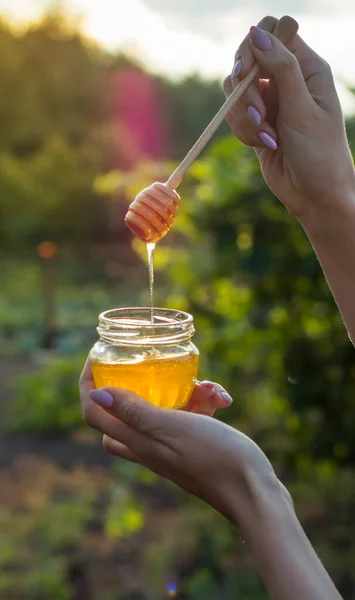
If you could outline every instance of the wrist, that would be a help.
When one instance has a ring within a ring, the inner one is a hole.
[[[276,515],[286,511],[290,511],[294,513],[292,498],[286,489],[280,482],[277,477],[270,464],[266,461],[267,463],[263,469],[245,471],[243,476],[242,485],[238,485],[238,492],[234,496],[234,502],[230,512],[232,520],[234,524],[247,539],[251,535],[257,522],[261,526],[263,521],[267,522]]]
[[[318,204],[314,206],[305,214],[298,218],[301,225],[312,242],[314,241],[322,244],[329,245],[334,241],[343,236],[346,229],[355,222],[355,184],[353,189],[348,189],[341,197],[335,198],[324,204]]]
[[[310,543],[294,511],[292,502],[276,477],[253,477],[248,477],[248,488],[251,501],[247,502],[236,511],[234,521],[250,550],[271,597],[278,600],[287,598],[291,600],[312,600],[323,598],[340,598],[332,582]]]

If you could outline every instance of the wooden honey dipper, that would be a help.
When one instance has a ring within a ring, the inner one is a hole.
[[[184,175],[196,159],[225,119],[232,107],[241,97],[256,77],[260,76],[259,65],[255,64],[251,70],[246,76],[236,87],[181,163],[173,173],[165,184],[157,182],[141,191],[130,206],[125,219],[126,224],[133,233],[145,243],[156,243],[163,238],[170,229],[175,219],[179,206],[180,198],[176,191]],[[272,34],[285,44],[289,42],[296,34],[298,30],[298,24],[292,17],[284,16],[278,22]]]

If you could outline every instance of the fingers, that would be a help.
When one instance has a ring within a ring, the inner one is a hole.
[[[86,397],[82,397],[83,417],[86,424],[90,427],[97,430],[122,443],[130,447],[138,444],[141,440],[140,434],[132,429],[126,424],[118,420],[110,412],[109,408],[110,394],[102,390],[92,390]]]
[[[165,472],[154,466],[156,462],[170,461],[177,456],[174,439],[181,439],[186,433],[186,425],[180,422],[182,415],[179,411],[165,410],[152,405],[131,392],[111,387],[99,390],[91,390],[88,396],[84,397],[82,388],[82,400],[84,420],[88,425],[104,434],[103,447],[109,453],[135,463],[141,464],[166,476]]]
[[[108,408],[111,414],[131,429],[142,434],[152,435],[156,429],[164,426],[164,420],[165,410],[157,407],[132,392],[112,387],[107,387],[99,392],[110,396],[110,400],[104,408]],[[96,392],[91,392],[90,397],[100,402]]]
[[[222,386],[216,383],[206,381],[196,383],[194,391],[189,403],[184,410],[188,412],[192,412],[198,414],[202,414],[208,416],[213,416],[217,408],[225,408],[231,405],[232,399]]]
[[[113,439],[106,435],[103,435],[103,447],[106,452],[114,456],[116,456],[137,464],[141,464],[141,462],[137,456],[126,446],[120,442]]]
[[[117,441],[121,442],[134,452],[139,448],[143,450],[155,439],[162,438],[164,430],[164,411],[147,402],[132,392],[112,387],[99,390],[92,390],[83,401],[83,415],[86,423]]]
[[[111,416],[102,410],[102,408],[93,402],[90,396],[91,393],[97,393],[95,389],[95,385],[93,380],[91,364],[90,358],[88,357],[79,380],[80,398],[82,406],[83,418],[87,425],[103,433],[106,433],[117,439],[122,436],[126,441],[129,435],[129,431],[127,427],[121,423],[119,423]]]
[[[237,52],[235,65],[231,76],[225,82],[224,87],[227,97],[239,80],[247,74],[253,65],[253,60],[257,60],[263,78],[271,78],[271,84],[267,88],[267,93],[263,94],[257,82],[252,84],[227,119],[232,130],[244,143],[258,147],[276,148],[277,135],[275,129],[277,114],[289,126],[299,131],[301,122],[305,122],[316,115],[318,107],[341,114],[340,104],[329,65],[310,48],[297,33],[298,24],[287,16],[278,21],[272,17],[266,17],[256,27],[252,27],[249,35],[245,38]]]
[[[281,490],[287,501],[290,504],[292,508],[294,508],[294,504],[293,499],[290,493],[283,483],[279,480],[278,480]]]
[[[283,43],[271,34],[257,27],[252,27],[250,31],[250,45],[253,53],[262,70],[276,82],[278,93],[280,115],[290,126],[296,127],[307,118],[307,113],[311,112],[313,105],[312,97],[309,92],[297,58],[286,47]]]
[[[79,385],[80,393],[83,397],[88,394],[92,390],[95,388],[92,372],[90,357],[88,356],[79,380]]]
[[[213,401],[215,394],[214,388],[214,384],[209,382],[197,382],[189,402],[183,409],[184,411],[189,412],[198,412],[198,408],[201,407],[201,414],[205,414],[205,410],[204,403],[207,402],[209,403]],[[216,408],[215,405],[213,407],[211,417],[214,412]],[[192,409],[193,407],[197,407],[197,411]]]
[[[104,434],[103,443],[104,449],[109,453],[127,460],[140,463],[153,453],[155,445],[158,452],[166,442],[170,447],[171,428],[169,424],[174,426],[174,433],[179,419],[166,419],[166,412],[171,413],[175,411],[165,411],[147,402],[132,392],[111,387],[99,390],[95,389],[90,362],[88,358],[80,378],[80,393],[84,420],[88,425]],[[185,410],[190,412],[212,416],[217,408],[224,408],[230,405],[232,400],[223,387],[215,383],[204,381],[196,384],[191,400]]]
[[[237,82],[237,78],[239,79],[244,78],[246,74],[250,71],[255,62],[255,57],[250,47],[249,34],[248,34],[241,43],[235,55],[235,62],[232,74],[233,80]],[[258,27],[268,32],[273,33],[278,22],[278,19],[272,16],[266,16],[258,23]]]
[[[235,135],[245,144],[254,147],[265,147],[273,150],[277,149],[277,135],[276,131],[266,119],[266,107],[262,96],[265,86],[264,84],[258,85],[258,90],[254,84],[245,93],[226,118],[228,124]],[[228,97],[233,91],[231,76],[228,76],[225,80],[223,86],[226,97]]]
[[[232,73],[224,82],[224,94],[228,97],[239,82],[250,71],[256,59],[260,68],[261,78],[253,82],[226,119],[234,134],[244,143],[254,147],[259,155],[261,149],[275,151],[284,140],[279,140],[277,132],[280,123],[298,132],[304,132],[321,114],[322,110],[332,113],[342,119],[342,113],[333,78],[329,65],[310,48],[297,33],[298,24],[288,16],[278,20],[273,17],[265,17],[256,27],[252,27],[248,36],[244,39],[237,52]]]
[[[297,34],[292,41],[287,45],[289,49],[296,57],[298,61],[309,92],[312,97],[317,104],[329,112],[336,110],[341,111],[340,102],[337,93],[331,68],[328,63],[306,44],[306,42]]]
[[[84,421],[91,427],[124,444],[129,447],[143,444],[142,433],[155,430],[159,419],[153,412],[159,412],[155,407],[132,393],[114,388],[107,388],[103,390],[95,390],[95,385],[93,379],[90,358],[88,357],[79,381],[80,395]]]
[[[243,143],[252,146],[263,146],[263,141],[258,137],[258,132],[263,131],[276,139],[276,132],[266,121],[266,107],[259,89],[259,77],[252,83],[241,98],[236,104],[230,116],[226,119],[232,130]],[[255,62],[255,58],[250,45],[249,35],[247,35],[237,50],[235,58],[235,64],[231,75],[226,78],[223,86],[226,97],[228,97],[239,82],[251,69]],[[274,17],[268,16],[262,19],[258,25],[267,31],[273,32],[279,21]]]
[[[131,438],[129,429],[124,423],[120,423],[106,412],[91,399],[91,394],[95,394],[100,396],[100,391],[96,391],[93,379],[90,358],[88,357],[79,381],[80,395],[84,421],[91,427],[116,439],[119,439],[125,443]],[[106,407],[110,401],[110,395],[101,396]]]

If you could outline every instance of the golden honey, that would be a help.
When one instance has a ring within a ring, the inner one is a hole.
[[[172,359],[164,358],[143,361],[131,364],[127,363],[106,364],[92,363],[93,376],[96,388],[101,388],[107,386],[114,386],[132,391],[155,405],[166,408],[181,408],[186,405],[190,398],[197,378],[199,363],[199,356],[195,354],[186,354]]]
[[[90,355],[95,386],[97,389],[110,386],[126,389],[134,392],[146,400],[160,407],[176,409],[184,407],[188,402],[194,389],[199,367],[199,352],[191,341],[194,331],[192,316],[176,310],[154,308],[154,321],[151,320],[151,308],[129,308],[107,311],[100,315],[98,331],[100,338],[91,351]]]

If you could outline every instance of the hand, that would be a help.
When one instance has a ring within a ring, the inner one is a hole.
[[[224,90],[228,97],[241,78],[247,75],[256,59],[261,68],[262,79],[255,81],[232,111],[227,120],[234,134],[245,143],[255,148],[265,180],[271,190],[300,221],[312,218],[317,209],[340,209],[349,202],[354,204],[355,184],[354,166],[346,138],[342,112],[329,65],[312,50],[297,34],[286,47],[272,35],[278,20],[272,17],[265,17],[259,24],[258,28],[253,27],[237,51],[232,75],[227,77],[224,83]]]
[[[189,402],[182,410],[186,412],[190,412],[212,417],[214,414],[217,408],[226,408],[232,404],[232,397],[226,392],[222,386],[217,383],[206,381],[201,382],[197,382]]]
[[[233,401],[231,397],[221,385],[208,381],[198,382],[196,384],[189,402],[182,410],[189,412],[201,414],[207,416],[213,416],[215,412],[218,408],[226,408],[231,405]],[[80,380],[80,387],[84,382],[88,391],[95,389],[95,385],[93,379],[90,360],[88,358],[84,367]]]
[[[290,496],[277,479],[270,463],[259,447],[243,434],[224,424],[207,416],[189,412],[161,409],[143,400],[131,392],[111,387],[95,391],[92,379],[90,363],[87,362],[80,380],[80,391],[84,417],[86,423],[104,434],[104,448],[111,454],[145,466],[202,499],[231,520],[238,528],[252,553],[272,600],[312,600],[319,598],[330,600],[341,600],[308,540],[297,519]]]
[[[80,392],[84,418],[86,423],[104,434],[103,444],[106,451],[121,458],[144,465],[156,473],[173,481],[186,490],[203,499],[227,517],[237,520],[239,500],[248,506],[252,506],[251,497],[260,484],[269,486],[273,494],[282,495],[279,483],[269,462],[258,446],[243,434],[224,424],[207,416],[190,412],[167,410],[156,407],[130,392],[110,387],[100,390],[95,390],[91,372],[91,365],[87,361],[80,380]],[[203,385],[194,395],[195,413],[199,405],[204,408],[204,413],[211,412],[210,398],[204,399]],[[248,481],[253,481],[249,492]]]

